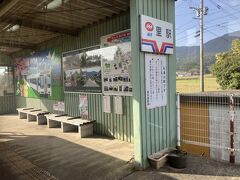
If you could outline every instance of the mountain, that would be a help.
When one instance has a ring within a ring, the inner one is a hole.
[[[220,37],[218,37],[209,41],[204,44],[204,49],[205,55],[214,55],[214,57],[216,53],[228,51],[231,47],[231,44],[234,39],[240,39],[240,31],[237,31],[232,33],[226,34]],[[199,55],[199,46],[179,46],[181,47],[176,47],[176,52],[177,58],[181,58],[179,59],[190,57],[198,57]]]

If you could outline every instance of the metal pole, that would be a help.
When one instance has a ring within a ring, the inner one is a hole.
[[[234,143],[234,128],[235,112],[235,104],[233,95],[231,95],[230,98],[230,112],[229,110],[230,116],[230,155],[229,159],[230,163],[235,163]]]
[[[180,129],[181,131],[180,126],[180,119],[181,121],[180,116],[180,95],[181,94],[177,93],[177,148],[180,148],[181,144],[181,134]]]
[[[204,92],[204,54],[203,39],[203,25],[204,9],[204,3],[203,1],[205,0],[200,0],[200,91],[203,92]]]

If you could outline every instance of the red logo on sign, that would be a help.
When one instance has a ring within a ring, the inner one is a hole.
[[[153,31],[154,27],[152,23],[150,22],[146,22],[145,24],[145,28],[149,31]]]

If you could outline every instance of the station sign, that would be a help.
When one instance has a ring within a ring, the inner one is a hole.
[[[153,18],[148,16],[142,15],[141,16],[141,51],[146,52],[158,54],[173,54],[173,50],[174,46],[173,41],[173,24],[172,24],[168,22]]]

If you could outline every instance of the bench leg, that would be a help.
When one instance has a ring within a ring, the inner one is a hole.
[[[27,113],[21,112],[19,112],[19,118],[22,119],[27,119]]]
[[[72,131],[77,132],[78,130],[77,126],[65,123],[62,122],[62,128],[63,132],[71,132]]]
[[[61,122],[56,121],[49,119],[48,118],[47,123],[49,128],[61,128]]]
[[[34,115],[29,114],[28,113],[27,118],[29,122],[32,121],[36,121],[37,119],[38,118]]]
[[[47,123],[47,119],[44,115],[41,115],[37,116],[37,121],[38,125],[46,125]]]
[[[79,133],[81,138],[88,137],[93,135],[93,124],[91,123],[92,124],[88,124],[81,126],[79,126]]]

